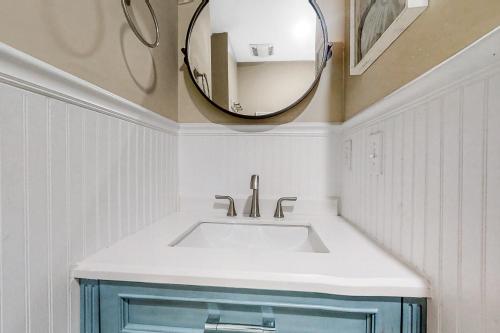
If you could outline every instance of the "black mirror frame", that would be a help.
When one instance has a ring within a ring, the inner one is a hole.
[[[247,119],[264,119],[274,117],[283,113],[293,108],[302,102],[314,89],[318,84],[321,78],[324,69],[328,61],[333,56],[332,48],[334,44],[328,41],[328,33],[326,23],[323,15],[316,1],[317,0],[308,0],[320,20],[323,33],[323,51],[324,49],[322,60],[321,70],[308,90],[296,101],[290,105],[278,111],[264,115],[255,116],[235,113],[222,107],[210,99],[197,84],[192,71],[189,61],[189,42],[195,24],[199,16],[203,10],[208,4],[210,0],[203,0],[195,12],[190,22],[185,41],[185,47],[180,50],[184,56],[184,62],[187,67],[190,77],[193,83],[202,96],[218,109],[226,113],[235,117]]]

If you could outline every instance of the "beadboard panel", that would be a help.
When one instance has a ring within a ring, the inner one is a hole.
[[[216,194],[230,195],[236,198],[246,198],[252,194],[249,188],[250,177],[253,173],[260,175],[260,198],[274,199],[285,196],[297,196],[301,199],[308,200],[323,199],[340,195],[339,177],[341,172],[339,163],[340,149],[340,126],[334,125],[317,124],[299,127],[291,125],[268,129],[258,126],[251,129],[243,127],[223,128],[216,125],[181,126],[180,131],[179,163],[180,167],[180,198],[212,198]]]
[[[0,83],[0,332],[79,333],[79,286],[70,276],[70,267],[87,256],[143,228],[177,209],[177,136],[159,126],[146,126],[136,121],[130,121],[27,90]]]
[[[422,97],[418,103],[411,103],[396,110],[388,109],[378,116],[358,125],[346,128],[343,134],[343,142],[352,142],[352,164],[344,163],[342,181],[342,215],[379,243],[427,277],[432,285],[433,297],[429,305],[429,329],[430,333],[481,332],[498,331],[500,306],[499,268],[500,256],[500,131],[500,67],[498,63],[486,71],[479,72],[436,93]],[[369,170],[368,135],[383,132],[383,171],[381,175],[373,175]]]

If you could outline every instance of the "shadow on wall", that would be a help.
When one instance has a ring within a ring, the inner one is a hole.
[[[64,2],[60,0],[48,0],[47,4],[43,6],[42,16],[46,22],[52,38],[63,51],[79,59],[90,58],[98,53],[103,44],[107,29],[113,28],[105,25],[104,9],[100,0],[89,0],[81,2],[76,5],[72,2]],[[119,40],[122,58],[131,79],[140,90],[147,94],[153,93],[157,85],[157,68],[151,51],[139,42],[123,16],[124,23],[120,24]],[[149,37],[151,28],[143,23],[151,20],[149,12],[145,6],[133,6],[130,10],[133,19],[138,22],[145,36]],[[70,29],[66,26],[70,21],[75,26],[87,27],[84,29]],[[121,6],[116,6],[116,15],[122,15]],[[61,6],[68,7],[61,10]]]
[[[149,94],[155,91],[157,84],[157,71],[155,61],[149,49],[142,45],[138,40],[127,23],[123,23],[120,29],[120,45],[121,51],[127,70],[135,84],[139,89],[148,94]],[[148,62],[151,64],[144,66],[144,62]],[[144,67],[149,68],[149,71],[144,71]],[[137,46],[138,42],[141,46]]]
[[[296,106],[283,114],[270,118],[257,120],[238,118],[224,113],[205,99],[194,84],[191,79],[186,65],[184,64],[179,68],[184,78],[185,89],[186,89],[192,102],[204,117],[211,122],[221,124],[263,124],[278,125],[292,122],[295,120],[307,109],[317,90],[318,86],[317,84],[308,96]]]
[[[105,35],[105,30],[103,10],[100,0],[91,0],[81,1],[76,6],[73,1],[48,0],[46,4],[42,6],[42,15],[45,19],[49,30],[54,40],[61,49],[78,58],[86,58],[92,56],[98,50],[102,43]],[[67,22],[69,21],[76,25],[81,24],[89,29],[67,29]],[[93,20],[89,22],[89,16],[81,16],[82,11],[95,13],[92,16]],[[64,11],[61,11],[61,5],[67,7]],[[87,6],[86,10],[82,10],[81,6]],[[63,18],[60,14],[61,12],[65,13]]]

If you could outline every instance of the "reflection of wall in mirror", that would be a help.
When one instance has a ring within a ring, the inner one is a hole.
[[[233,54],[229,39],[229,35],[226,31],[222,33],[214,33],[211,38],[212,62],[212,86],[213,90],[212,99],[215,103],[227,110],[233,110],[234,103],[238,103],[237,63]]]
[[[213,87],[212,99],[215,103],[225,109],[229,109],[229,103],[228,64],[228,34],[225,32],[221,33],[214,33],[211,37],[211,48],[212,54],[211,58],[212,78],[212,89]]]
[[[234,52],[233,52],[231,47],[229,44],[228,61],[228,84],[229,102],[229,106],[236,110],[235,104],[240,104],[238,96],[238,81],[237,62],[234,56]]]
[[[194,72],[195,68],[200,74],[206,74],[207,81],[204,84],[203,79],[202,77],[197,78],[197,82],[200,88],[204,90],[206,94],[207,94],[213,90],[205,85],[210,85],[212,81],[211,56],[211,24],[210,11],[206,10],[201,12],[196,24],[193,29],[190,41],[189,60],[191,68]]]
[[[297,100],[297,96],[304,94],[310,87],[316,76],[315,61],[284,61],[282,62],[238,63],[238,95],[240,102],[243,107],[243,113],[252,115],[259,114],[265,114],[275,112],[288,106]]]

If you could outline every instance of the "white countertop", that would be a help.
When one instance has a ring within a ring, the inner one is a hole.
[[[290,252],[203,248],[175,247],[168,246],[180,235],[200,221],[250,221],[244,217],[232,218],[204,215],[200,213],[176,213],[119,242],[87,258],[76,266],[73,271],[73,276],[77,278],[167,284],[174,284],[313,292],[353,296],[430,297],[429,284],[420,276],[379,247],[340,217],[336,216],[301,216],[296,214],[281,221],[261,218],[261,222],[284,223],[300,223],[312,225],[330,252],[322,253]]]

